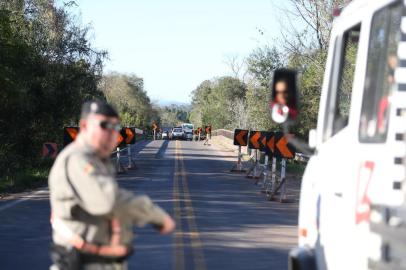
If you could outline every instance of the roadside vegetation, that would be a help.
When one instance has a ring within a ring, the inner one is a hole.
[[[0,2],[0,99],[2,103],[0,109],[0,193],[19,190],[44,184],[51,162],[41,158],[41,149],[44,142],[55,142],[61,147],[63,127],[69,125],[77,125],[80,106],[84,101],[96,98],[107,100],[116,106],[124,124],[148,130],[155,121],[160,127],[171,127],[183,122],[191,122],[196,126],[212,125],[213,129],[224,128],[246,128],[266,130],[279,128],[270,119],[268,107],[269,87],[272,71],[284,65],[298,70],[302,95],[301,114],[295,132],[305,138],[309,129],[315,127],[320,92],[332,20],[332,9],[343,4],[346,0],[287,0],[284,6],[275,6],[283,14],[280,28],[281,40],[269,40],[267,44],[258,46],[246,57],[231,56],[226,61],[232,72],[231,76],[220,75],[215,78],[209,78],[198,85],[191,95],[192,106],[157,106],[149,98],[144,87],[143,78],[133,74],[122,74],[114,72],[103,74],[103,64],[108,58],[108,52],[94,48],[91,41],[92,30],[87,26],[82,25],[72,11],[80,2],[68,1],[58,7],[53,1],[41,0],[11,0]],[[259,35],[264,36],[264,31],[259,28]],[[299,30],[292,26],[303,25]]]
[[[46,180],[42,176],[46,174],[46,169],[41,169],[44,163],[40,156],[42,146],[44,142],[52,141],[60,143],[62,138],[62,126],[77,123],[78,112],[83,101],[92,98],[103,98],[103,94],[99,91],[97,86],[102,74],[102,63],[106,56],[106,52],[95,50],[87,39],[89,28],[78,25],[68,11],[69,6],[59,8],[51,5],[49,1],[39,0],[16,1],[0,1],[0,99],[3,103],[0,107],[0,171],[1,183],[0,188],[5,189],[29,185],[33,182]]]
[[[259,130],[280,130],[279,126],[271,121],[269,110],[270,84],[272,80],[272,73],[276,68],[287,67],[298,70],[299,88],[301,94],[300,113],[296,127],[292,130],[298,137],[307,138],[309,130],[316,127],[319,100],[327,55],[328,45],[333,18],[332,16],[334,8],[339,8],[351,1],[345,0],[289,0],[285,1],[273,1],[275,9],[279,10],[280,18],[280,38],[276,40],[266,40],[266,33],[266,29],[258,29],[258,35],[267,43],[254,48],[248,56],[230,55],[225,59],[231,73],[231,77],[217,77],[201,82],[192,93],[192,103],[191,120],[195,123],[204,125],[210,123],[214,129],[224,128],[232,130],[236,128]],[[348,78],[348,82],[352,82],[352,78]]]
[[[55,142],[61,147],[63,127],[69,125],[77,125],[81,105],[84,101],[96,98],[109,100],[117,107],[125,125],[130,125],[142,128],[150,126],[151,122],[158,119],[158,113],[153,106],[143,87],[143,80],[135,75],[113,73],[103,75],[103,64],[108,56],[107,52],[93,47],[90,41],[91,29],[80,24],[78,19],[70,11],[78,5],[73,0],[59,7],[47,0],[11,0],[0,2],[0,99],[2,103],[0,110],[0,193],[13,192],[45,184],[49,169],[52,162],[41,158],[42,145],[46,142]]]
[[[160,127],[167,129],[173,127],[178,126],[182,123],[186,123],[190,122],[190,106],[186,105],[181,105],[173,104],[166,106],[158,107],[159,121]]]

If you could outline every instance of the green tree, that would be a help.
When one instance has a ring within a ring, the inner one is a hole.
[[[283,66],[283,59],[280,52],[274,47],[266,46],[262,46],[264,47],[259,47],[253,50],[251,54],[248,57],[246,61],[248,66],[248,71],[253,77],[255,81],[259,83],[263,87],[268,88],[272,79],[272,75],[274,70]]]
[[[203,81],[192,93],[192,105],[191,118],[192,122],[202,126],[210,124],[215,128],[233,128],[235,123],[233,123],[234,118],[232,110],[233,110],[232,106],[236,100],[245,99],[247,89],[245,84],[236,78],[228,76],[217,78],[211,81]]]
[[[107,101],[114,105],[119,112],[123,125],[140,127],[143,128],[150,127],[153,121],[159,123],[158,113],[154,110],[150,100],[144,88],[143,79],[133,74],[122,74],[114,72],[104,75],[101,81],[99,87],[106,97]]]
[[[77,123],[81,102],[96,97],[103,98],[103,94],[96,88],[101,75],[103,58],[107,55],[104,51],[96,51],[90,44],[87,38],[89,29],[82,27],[72,18],[67,7],[57,7],[48,1],[42,0],[12,1],[0,1],[0,96],[2,103],[0,110],[0,170],[0,176],[2,180],[12,179],[17,172],[21,173],[37,166],[41,162],[40,155],[40,150],[44,142],[53,141],[61,144],[62,138],[61,133],[63,125]]]
[[[170,128],[175,126],[179,126],[181,123],[185,123],[190,122],[190,110],[189,106],[182,105],[178,105],[172,104],[174,105],[166,106],[158,108],[159,115],[161,120],[161,123],[162,127],[166,128]]]

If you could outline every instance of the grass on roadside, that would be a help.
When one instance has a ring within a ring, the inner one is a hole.
[[[49,160],[45,160],[40,162],[35,168],[27,168],[23,170],[12,175],[3,176],[0,180],[0,194],[14,193],[28,190],[46,185],[49,172],[53,161]]]
[[[301,162],[294,160],[288,160],[287,162],[287,166],[286,171],[289,173],[291,173],[301,178],[303,176],[307,163]]]
[[[300,178],[303,176],[307,163],[302,162],[295,160],[287,160],[287,167],[286,169],[287,173],[296,175],[296,176]],[[248,161],[250,157],[249,155],[243,154],[242,158],[244,161]],[[280,160],[279,159],[277,165],[278,171],[280,168]],[[259,161],[262,162],[263,162],[263,160]]]

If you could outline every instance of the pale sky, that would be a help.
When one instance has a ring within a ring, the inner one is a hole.
[[[186,102],[190,102],[190,92],[194,89],[204,80],[231,74],[230,68],[224,63],[227,55],[236,54],[242,57],[248,55],[254,48],[270,42],[279,35],[279,26],[274,5],[275,0],[135,0],[77,0],[79,6],[73,10],[81,13],[83,25],[89,24],[93,27],[92,44],[98,48],[105,49],[109,52],[110,60],[106,62],[104,72],[115,71],[129,73],[134,73],[144,79],[145,89],[152,100]],[[266,30],[262,37],[258,31],[258,28]]]

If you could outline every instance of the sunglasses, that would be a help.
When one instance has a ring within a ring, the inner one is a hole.
[[[99,126],[100,124],[100,126],[103,130],[116,131],[120,131],[122,127],[121,126],[119,123],[112,123],[106,120],[104,121],[100,121]]]

